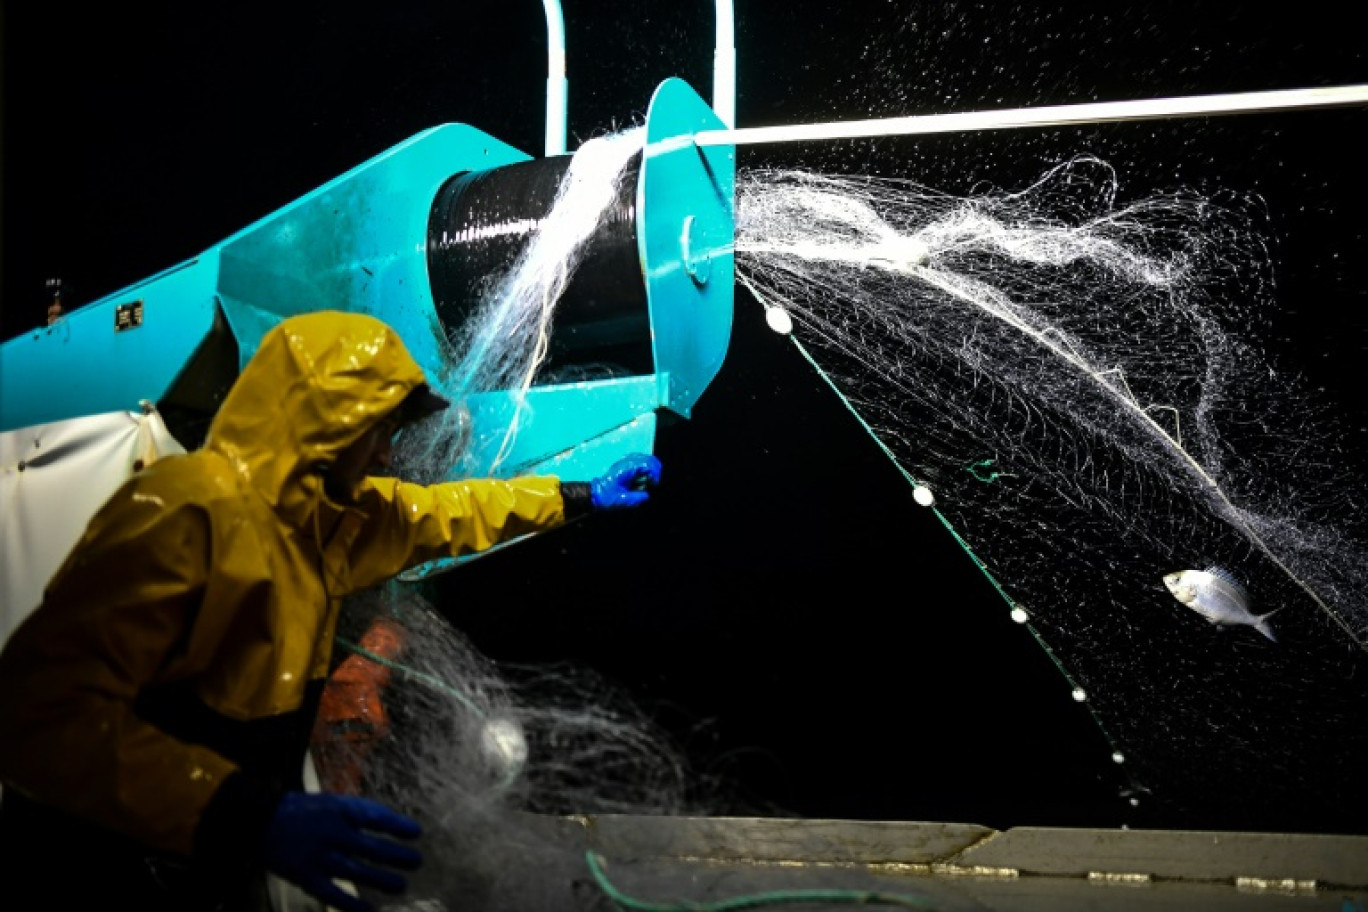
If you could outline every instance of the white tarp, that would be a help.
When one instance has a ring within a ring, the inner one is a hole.
[[[92,515],[117,488],[137,470],[166,455],[185,452],[150,405],[144,404],[144,412],[117,411],[0,433],[0,646],[17,626],[39,603],[46,584],[79,538]]]

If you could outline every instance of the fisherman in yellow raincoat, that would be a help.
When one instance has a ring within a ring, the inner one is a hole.
[[[650,454],[625,457],[600,478],[572,484],[551,476],[467,480],[424,486],[367,474],[389,464],[393,431],[444,406],[393,329],[364,314],[319,312],[288,318],[267,334],[215,417],[204,446],[193,453],[164,458],[125,483],[97,514],[46,590],[44,601],[11,636],[0,656],[0,853],[10,901],[18,884],[44,908],[260,909],[268,870],[344,912],[369,910],[365,889],[401,894],[407,882],[399,871],[420,866],[418,823],[368,798],[303,790],[304,758],[330,659],[340,600],[424,561],[483,550],[526,533],[553,529],[581,512],[639,505],[659,479],[660,463]],[[338,888],[337,879],[363,888],[360,896]]]

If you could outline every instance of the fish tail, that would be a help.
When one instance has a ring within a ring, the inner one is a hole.
[[[1262,634],[1273,643],[1279,643],[1266,619],[1276,612],[1276,610],[1257,618],[1253,626]]]

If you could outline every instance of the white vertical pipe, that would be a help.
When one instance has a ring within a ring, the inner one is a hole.
[[[734,12],[731,0],[716,0],[716,36],[714,58],[713,108],[726,127],[735,128],[736,56],[734,42]]]
[[[564,154],[566,150],[568,82],[566,76],[566,62],[564,24],[563,16],[559,0],[543,0],[547,22],[548,42],[548,64],[546,114],[545,155],[549,157]]]

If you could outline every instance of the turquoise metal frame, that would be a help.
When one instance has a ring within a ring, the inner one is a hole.
[[[734,301],[734,217],[735,147],[701,148],[692,142],[693,133],[722,126],[719,118],[681,79],[668,79],[657,88],[649,108],[641,179],[638,185],[638,243],[647,290],[657,374],[669,384],[661,403],[684,417],[719,370],[729,342]]]
[[[522,396],[498,393],[467,397],[475,431],[473,452],[462,461],[467,474],[507,475],[540,472],[571,478],[593,478],[623,453],[653,450],[656,409],[666,408],[685,418],[721,367],[729,343],[734,303],[734,149],[695,147],[690,138],[695,131],[717,128],[720,120],[684,81],[672,78],[658,86],[648,110],[642,166],[636,196],[638,253],[646,290],[654,365],[654,374],[531,388]],[[501,456],[505,429],[516,426],[516,433]]]
[[[142,399],[155,403],[163,398],[214,326],[217,308],[213,287],[217,276],[218,250],[211,250],[100,300],[68,313],[55,323],[5,341],[0,347],[0,433],[72,418],[121,410],[136,412]],[[120,310],[141,302],[142,325],[119,329]]]
[[[70,313],[56,324],[7,341],[0,349],[0,432],[159,402],[179,380],[221,315],[237,342],[240,368],[251,358],[265,332],[288,315],[328,308],[371,313],[393,326],[431,377],[440,377],[446,331],[438,319],[426,270],[430,208],[441,186],[454,175],[527,161],[532,157],[468,125],[447,123],[415,135],[228,238],[197,257]],[[685,417],[720,368],[729,342],[733,310],[734,147],[695,145],[693,133],[725,127],[710,107],[682,80],[668,79],[658,87],[650,103],[637,197],[637,237],[649,311],[654,368],[653,374],[533,388],[525,394],[487,393],[467,400],[477,432],[475,451],[461,462],[465,474],[553,473],[572,478],[591,478],[623,453],[653,449],[656,411],[663,407]],[[136,303],[142,319],[132,325],[120,316]]]

